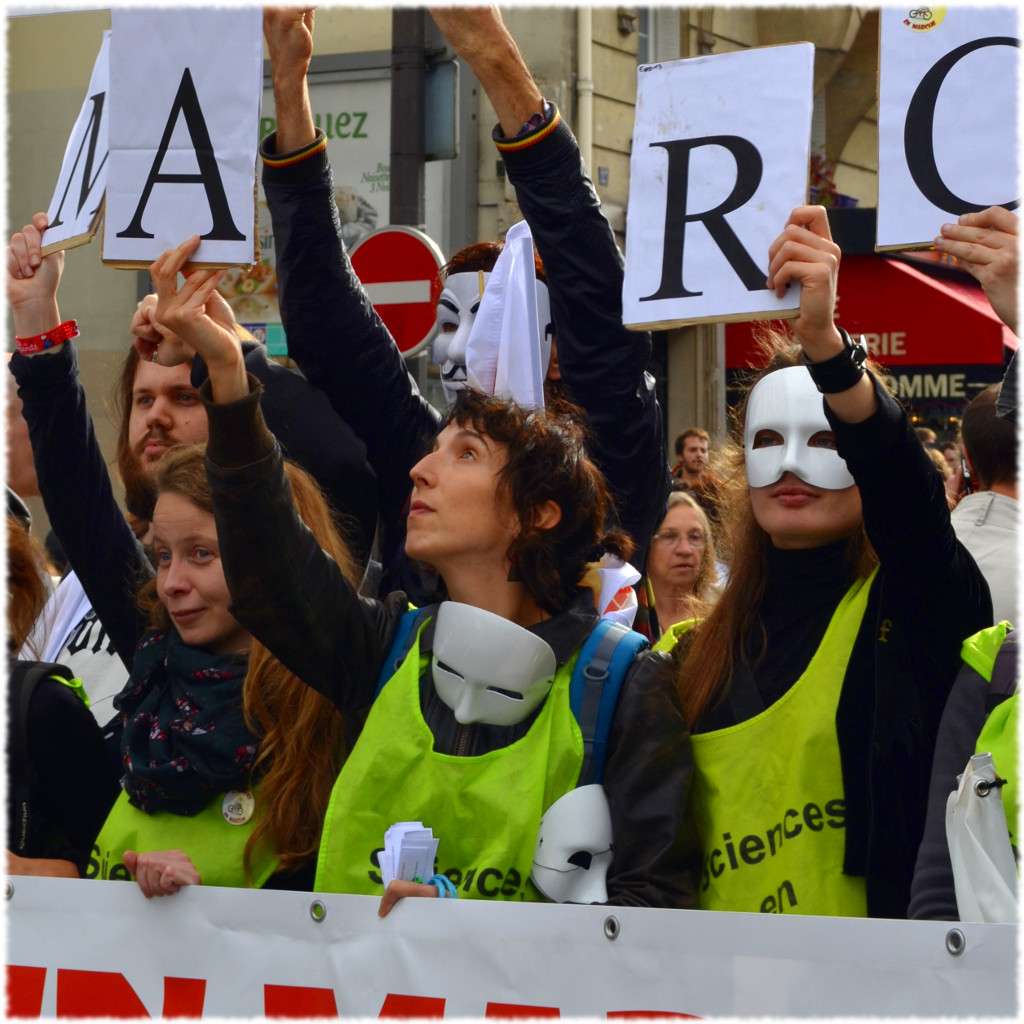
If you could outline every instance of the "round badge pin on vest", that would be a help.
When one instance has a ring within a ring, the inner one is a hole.
[[[226,822],[233,825],[242,825],[250,821],[254,808],[254,797],[248,789],[241,791],[231,791],[224,795],[222,806],[222,814]]]

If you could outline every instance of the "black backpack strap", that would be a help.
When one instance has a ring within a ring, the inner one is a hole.
[[[7,845],[14,853],[22,853],[27,849],[32,831],[33,795],[38,787],[38,775],[29,756],[27,730],[30,704],[35,690],[40,682],[54,676],[69,680],[74,678],[73,673],[62,664],[15,660],[8,661],[8,748],[10,831]]]

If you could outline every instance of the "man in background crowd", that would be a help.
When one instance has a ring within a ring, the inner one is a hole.
[[[971,553],[985,577],[991,592],[995,622],[1005,620],[1017,625],[1018,570],[1017,541],[1019,509],[1017,499],[1017,437],[1016,418],[1000,418],[996,409],[1001,385],[992,385],[971,401],[965,408],[961,424],[961,434],[966,471],[962,485],[967,492],[952,512],[952,522],[958,538]]]

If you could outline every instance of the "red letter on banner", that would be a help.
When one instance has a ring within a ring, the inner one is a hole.
[[[198,979],[164,977],[164,990],[163,1017],[173,1017],[198,1018],[203,1016],[206,980]]]
[[[131,986],[121,973],[58,969],[57,976],[57,997],[56,1016],[61,1017],[149,1017],[147,1010]]]
[[[40,1017],[46,973],[46,968],[7,965],[7,1012],[10,1017]]]
[[[606,1015],[608,1019],[648,1019],[656,1017],[665,1018],[698,1019],[705,1019],[695,1015],[662,1011],[609,1011]]]
[[[554,1007],[536,1006],[488,1002],[485,1017],[512,1018],[560,1017],[560,1010]]]
[[[422,997],[394,994],[388,994],[378,1016],[380,1018],[442,1018],[444,1014],[445,998]]]
[[[265,1016],[270,1017],[339,1017],[333,990],[321,988],[265,984],[264,989]]]

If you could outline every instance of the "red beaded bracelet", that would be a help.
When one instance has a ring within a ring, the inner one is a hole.
[[[25,338],[15,337],[19,353],[27,355],[47,350],[70,339],[78,336],[77,322],[73,320],[68,320],[61,323],[58,327],[37,336]]]

